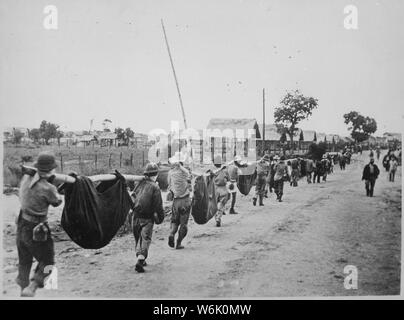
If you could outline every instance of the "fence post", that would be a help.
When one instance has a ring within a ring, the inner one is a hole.
[[[130,165],[133,166],[133,153],[131,153],[130,161]]]
[[[61,168],[61,172],[63,172],[63,156],[64,155],[60,154],[60,158]]]
[[[142,155],[142,165],[144,168],[145,163],[144,150],[143,148]]]
[[[120,152],[120,169],[122,166],[122,152]]]
[[[204,146],[203,139],[201,139],[200,142],[200,163],[203,164],[203,160]]]
[[[109,159],[109,167],[111,170],[111,158],[112,154],[110,152]]]
[[[79,166],[81,163],[81,155],[79,155]]]
[[[95,155],[95,169],[97,169],[97,159],[98,161],[97,156],[97,152]]]

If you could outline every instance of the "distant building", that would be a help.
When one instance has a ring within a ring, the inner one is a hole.
[[[250,159],[256,159],[257,153],[257,140],[261,139],[261,133],[257,121],[254,119],[242,119],[220,118],[212,118],[209,122],[205,131],[204,144],[204,154],[207,155],[210,153],[211,157],[204,157],[204,162],[207,163],[213,160],[215,154],[219,154],[222,155],[223,161],[230,161],[236,154],[242,157]]]
[[[143,148],[147,148],[151,145],[148,142],[148,135],[146,134],[138,133],[134,133],[134,134],[133,138],[130,138],[129,141],[129,145],[135,148],[140,148],[145,149]]]
[[[383,134],[383,136],[386,140],[386,142],[388,146],[388,148],[392,149],[396,149],[396,148],[401,146],[402,140],[402,134],[400,133],[387,132]]]
[[[109,146],[109,147],[113,146],[117,146],[118,138],[117,139],[117,134],[112,132],[103,132],[96,137],[101,147],[105,146]]]
[[[93,145],[97,142],[97,137],[96,139],[95,135],[82,135],[84,136],[77,137],[76,144],[79,147],[85,147]]]

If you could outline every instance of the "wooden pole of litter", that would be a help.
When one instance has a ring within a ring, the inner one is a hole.
[[[73,177],[65,174],[57,173],[55,174],[54,175],[54,180],[52,180],[56,183],[75,183],[76,179]],[[102,174],[98,175],[90,176],[88,178],[94,182],[99,181],[109,181],[114,180],[116,179],[116,175],[112,174]],[[144,175],[121,175],[128,181],[140,181],[144,179]],[[27,166],[23,166],[26,170],[31,171],[35,171],[36,173],[37,169],[36,168]]]

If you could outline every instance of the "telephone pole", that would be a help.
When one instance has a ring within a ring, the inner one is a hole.
[[[265,88],[263,88],[263,126],[262,130],[263,130],[262,136],[263,144],[263,148],[264,150],[265,142]]]
[[[185,129],[189,128],[187,126],[187,125],[184,108],[181,94],[177,78],[173,62],[169,45],[168,40],[165,29],[164,24],[162,19],[161,18],[161,23],[163,31],[166,44],[170,61],[173,72],[174,77],[176,85],[180,103],[182,113]]]

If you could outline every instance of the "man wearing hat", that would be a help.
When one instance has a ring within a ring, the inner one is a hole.
[[[21,288],[21,296],[28,297],[34,297],[37,288],[43,288],[45,278],[51,273],[54,262],[54,245],[49,227],[47,221],[48,210],[50,205],[57,207],[62,203],[61,197],[58,193],[56,187],[50,183],[57,166],[54,154],[41,151],[34,166],[37,168],[37,172],[24,172],[20,185],[19,197],[21,208],[17,221],[17,230],[16,241],[18,252],[18,275],[16,281]],[[34,275],[30,281],[29,277],[32,265],[34,257],[38,262]]]
[[[164,218],[164,212],[161,193],[160,189],[156,182],[158,171],[158,165],[152,162],[146,165],[144,172],[144,176],[145,178],[136,184],[132,196],[134,201],[133,210],[133,217],[132,226],[135,239],[135,246],[137,261],[135,266],[135,270],[140,273],[144,272],[144,266],[145,267],[152,238],[154,223],[159,224],[163,222]]]
[[[274,169],[275,170],[274,181],[275,186],[275,190],[277,197],[278,202],[282,202],[283,191],[284,181],[285,176],[288,176],[288,171],[287,166],[285,163],[285,156],[282,155],[279,160]]]
[[[215,215],[216,224],[217,228],[221,226],[221,219],[224,212],[225,206],[229,198],[229,194],[227,188],[227,183],[231,180],[226,166],[222,166],[222,159],[221,155],[216,155],[214,158],[214,165],[216,169],[214,171],[210,170],[214,176],[215,190],[217,205],[217,211]]]
[[[270,158],[268,154],[266,154],[256,163],[257,165],[257,169],[256,167],[257,174],[255,190],[255,194],[253,198],[253,204],[255,207],[257,200],[258,197],[259,199],[259,205],[263,207],[263,199],[265,194],[265,190],[267,178],[270,168],[270,163],[269,165]]]
[[[375,158],[371,157],[369,163],[365,166],[363,171],[362,180],[365,180],[365,184],[366,194],[368,196],[373,197],[375,182],[380,172],[378,166],[374,163],[374,159]]]
[[[329,161],[327,156],[325,153],[322,157],[321,164],[323,169],[322,174],[323,172],[323,181],[327,181],[326,180],[330,165],[330,161]]]
[[[191,207],[190,193],[192,189],[191,184],[191,176],[189,171],[184,166],[185,157],[181,152],[176,152],[174,156],[169,159],[170,162],[173,166],[168,175],[168,190],[171,192],[173,200],[170,233],[168,240],[168,245],[174,249],[175,235],[178,230],[178,236],[175,248],[178,249],[182,249],[185,247],[181,244],[188,231],[188,224]]]
[[[240,166],[241,167],[242,167],[241,162],[242,161],[240,156],[236,155],[233,161],[229,163],[228,167],[228,171],[230,179],[230,183],[228,189],[228,190],[232,197],[230,210],[229,213],[232,214],[237,214],[237,213],[234,209],[234,208],[236,201],[237,190],[236,186],[238,179],[239,174],[241,174]]]
[[[312,174],[314,170],[314,163],[312,159],[311,158],[307,158],[306,161],[306,171],[307,181],[309,184],[312,183]]]

